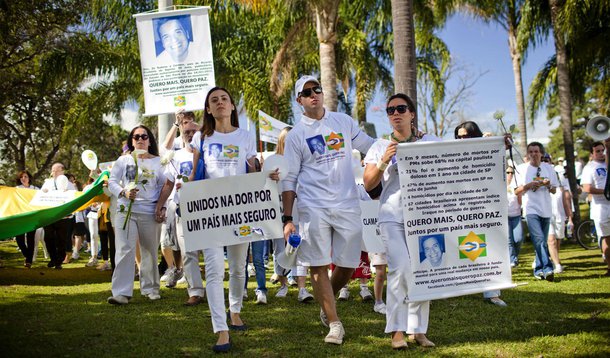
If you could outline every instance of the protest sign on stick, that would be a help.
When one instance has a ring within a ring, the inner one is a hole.
[[[143,89],[145,104],[145,116],[173,113],[180,109],[190,111],[203,109],[206,94],[215,84],[211,38],[208,12],[210,7],[197,7],[171,11],[135,14],[137,27],[143,83]]]
[[[504,139],[499,137],[455,141],[414,143],[398,145],[397,156],[406,238],[411,258],[412,279],[408,283],[408,301],[418,301],[444,298],[513,287],[508,250],[508,229]]]
[[[268,172],[257,173],[196,181],[184,183],[181,189],[181,200],[180,207],[186,251],[191,251],[220,246],[228,246],[246,242],[278,238],[283,237],[279,199],[278,184],[268,177]]]

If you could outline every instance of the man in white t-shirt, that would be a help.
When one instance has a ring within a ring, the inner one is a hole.
[[[284,238],[297,231],[292,221],[293,202],[298,194],[297,208],[299,216],[299,227],[302,240],[297,255],[297,264],[310,267],[312,285],[317,299],[321,306],[320,316],[323,324],[331,328],[325,339],[325,343],[342,344],[345,332],[336,311],[335,296],[349,280],[355,268],[359,266],[362,235],[360,216],[359,196],[352,168],[352,148],[365,153],[375,141],[359,128],[354,120],[347,115],[326,110],[323,105],[324,95],[318,80],[311,76],[303,76],[294,84],[297,103],[302,106],[304,112],[300,120],[287,136],[284,155],[290,165],[289,171],[282,183],[283,187],[282,199],[284,204]],[[330,279],[327,270],[332,262],[336,267]]]
[[[515,195],[522,195],[522,203],[531,239],[536,252],[534,272],[534,278],[554,281],[554,269],[550,256],[547,241],[552,210],[551,193],[555,193],[558,183],[556,173],[551,165],[541,162],[544,151],[544,147],[539,142],[531,142],[527,147],[528,163],[523,163],[516,168],[512,187],[516,186]]]
[[[167,213],[166,221],[175,220],[175,229],[180,256],[183,260],[182,265],[182,270],[187,282],[189,299],[185,303],[186,306],[196,306],[202,302],[205,292],[198,263],[199,255],[200,251],[189,252],[185,252],[184,237],[179,206],[180,202],[180,189],[184,180],[188,178],[191,174],[193,169],[193,148],[189,145],[194,135],[199,129],[199,125],[192,121],[184,125],[182,136],[184,142],[183,148],[175,152],[171,163],[167,164],[165,171],[167,180],[161,191],[157,204],[156,211],[157,215],[163,215],[163,210],[164,204],[169,197],[171,205],[166,206],[174,209],[172,214],[168,208]],[[176,283],[176,277],[172,277],[171,287],[174,287]]]
[[[195,115],[193,112],[181,110],[178,110],[175,115],[175,122],[166,135],[164,140],[162,144],[161,151],[163,152],[166,150],[178,150],[184,148],[184,141],[182,136],[185,130],[185,126],[189,123],[195,122]],[[176,133],[179,129],[180,135],[176,137]],[[187,145],[191,142],[186,142]]]
[[[559,185],[555,193],[551,195],[552,199],[552,215],[549,232],[548,241],[547,241],[551,258],[554,265],[554,273],[559,274],[563,272],[563,268],[560,261],[559,252],[561,245],[561,241],[565,238],[566,220],[569,227],[573,227],[572,216],[572,197],[568,181],[564,175],[565,171],[560,172],[556,170],[557,166],[555,166]],[[543,162],[552,164],[552,158],[547,152],[543,157]]]
[[[71,241],[71,237],[70,228],[73,215],[70,215],[44,227],[45,237],[45,243],[50,257],[50,261],[47,266],[50,268],[61,269],[66,253],[66,243]],[[44,192],[62,191],[71,190],[76,190],[75,185],[68,180],[64,173],[64,164],[57,162],[52,165],[51,170],[51,177],[46,179],[41,189]]]
[[[603,255],[608,266],[605,276],[610,276],[610,200],[604,196],[604,190],[608,177],[606,160],[610,160],[605,156],[610,157],[610,138],[606,140],[606,155],[604,153],[604,143],[600,142],[593,142],[591,149],[592,159],[585,167],[582,172],[581,183],[585,192],[591,194],[592,198],[590,213],[590,217],[594,220],[596,229]]]

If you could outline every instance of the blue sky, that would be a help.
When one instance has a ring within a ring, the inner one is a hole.
[[[450,18],[444,29],[439,33],[439,37],[447,44],[452,56],[459,64],[467,67],[469,71],[474,74],[488,71],[478,81],[472,90],[473,95],[466,107],[465,112],[470,119],[475,121],[485,130],[495,131],[497,122],[491,117],[495,111],[500,109],[505,111],[505,122],[507,126],[517,122],[517,116],[513,74],[511,61],[508,49],[507,36],[505,30],[494,24],[487,24],[464,15],[458,14]],[[524,89],[527,91],[532,80],[538,71],[553,53],[554,49],[552,42],[548,41],[537,48],[529,51],[522,72]],[[528,140],[541,139],[549,136],[549,128],[545,113],[539,113],[535,123],[535,128],[528,128]],[[368,111],[369,121],[375,122],[378,134],[389,133],[389,126],[385,117],[381,112]],[[369,107],[385,106],[385,99],[378,96]],[[447,87],[452,87],[450,82]]]

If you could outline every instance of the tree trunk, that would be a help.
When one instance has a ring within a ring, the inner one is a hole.
[[[415,103],[417,109],[417,77],[415,47],[415,33],[413,17],[413,5],[412,0],[391,0],[392,14],[392,20],[394,43],[394,75],[395,93],[406,93]],[[417,116],[414,123],[417,128]]]
[[[520,134],[520,140],[519,149],[522,155],[525,156],[527,152],[527,132],[524,94],[522,80],[521,55],[518,49],[516,29],[512,25],[509,29],[508,39],[510,52],[513,68],[514,79],[516,99],[518,115],[518,127]]]
[[[321,84],[324,90],[324,104],[327,109],[332,111],[336,111],[338,102],[336,89],[337,83],[335,54],[336,34],[336,30],[338,14],[339,0],[318,1],[312,4],[315,12],[316,27],[316,31],[319,43],[320,65],[320,70]]]
[[[575,163],[573,134],[572,123],[572,108],[570,84],[569,71],[567,63],[567,53],[562,31],[558,23],[559,14],[561,10],[561,5],[559,0],[549,0],[549,4],[551,9],[551,17],[553,28],[553,33],[556,51],[558,96],[560,107],[560,114],[563,133],[565,156],[567,163],[566,168],[571,191],[574,193],[573,200],[575,209],[574,216],[574,221],[576,226],[580,221],[580,212],[578,203],[577,186],[574,163]]]

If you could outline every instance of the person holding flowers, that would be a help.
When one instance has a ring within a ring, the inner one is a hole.
[[[140,277],[140,290],[142,295],[152,300],[160,299],[159,291],[160,283],[157,265],[157,258],[160,236],[160,228],[162,220],[155,215],[155,210],[161,189],[165,182],[164,170],[161,164],[158,147],[153,134],[146,126],[140,125],[132,129],[128,137],[127,144],[130,154],[119,157],[113,166],[108,185],[112,194],[118,198],[118,209],[116,214],[115,231],[116,250],[115,259],[116,266],[112,278],[112,295],[107,301],[111,304],[123,305],[128,303],[133,294],[136,247],[136,242],[139,238],[141,254]]]

